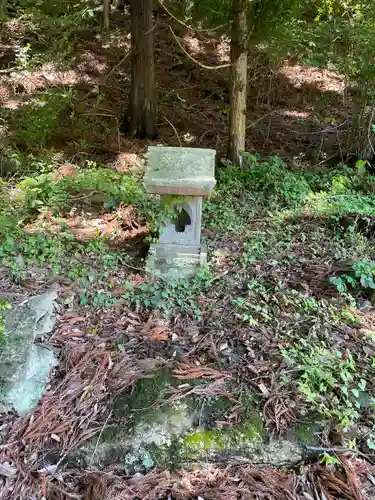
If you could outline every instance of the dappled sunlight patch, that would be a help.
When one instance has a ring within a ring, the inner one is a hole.
[[[66,163],[61,165],[56,169],[55,176],[56,181],[59,181],[66,177],[73,177],[77,174],[78,170],[77,166],[74,165],[69,163]]]
[[[68,112],[76,98],[77,94],[74,88],[66,87],[60,89],[47,89],[39,93],[17,99],[11,99],[8,108],[3,111],[6,118],[10,129],[9,139],[14,145],[25,151],[33,151],[42,149],[56,134],[60,123],[61,117],[64,112]],[[13,106],[16,101],[18,106]]]
[[[10,93],[8,89],[0,83],[0,104],[1,106],[5,106],[9,99],[10,95]]]
[[[30,30],[30,23],[28,20],[18,19],[11,19],[4,22],[3,21],[1,26],[2,30],[2,38],[8,39],[13,41],[18,40],[23,40],[25,36]]]
[[[143,163],[141,157],[135,153],[129,152],[120,152],[112,164],[115,170],[120,173],[129,171],[135,167],[140,167]]]
[[[296,110],[282,110],[284,111],[279,111],[279,114],[288,118],[299,119],[306,119],[310,117],[311,115],[312,114],[306,111]]]
[[[139,217],[133,207],[119,207],[116,211],[100,215],[96,213],[71,211],[71,215],[67,218],[54,218],[49,211],[41,213],[37,219],[23,227],[24,231],[29,234],[41,233],[51,233],[58,234],[64,231],[75,236],[78,241],[86,241],[95,238],[104,238],[115,244],[125,243],[129,243],[135,240],[138,241],[149,234],[149,224],[139,222]]]
[[[225,63],[230,61],[230,44],[226,41],[220,41],[216,46],[215,52],[218,60],[221,63]]]
[[[75,235],[78,240],[83,241],[102,236],[108,236],[120,230],[120,226],[117,220],[115,219],[108,220],[104,217],[91,219],[77,216],[77,217],[71,219],[66,222],[68,232]]]
[[[88,50],[84,50],[80,55],[80,61],[77,66],[77,70],[81,73],[81,72],[87,75],[96,76],[100,76],[106,73],[110,69],[107,62],[104,59],[94,52]]]
[[[11,110],[16,110],[25,105],[27,105],[27,100],[15,99],[9,98],[11,99],[4,100],[1,105],[4,108]]]
[[[125,51],[130,50],[131,44],[131,34],[124,32],[119,32],[113,33],[113,32],[105,36],[102,41],[102,47],[105,49],[120,49]]]
[[[190,144],[196,142],[197,138],[197,137],[193,135],[189,132],[188,132],[184,134],[183,137],[185,143]]]
[[[373,306],[371,302],[367,300],[362,304],[360,309],[354,308],[348,308],[349,313],[352,315],[352,323],[358,324],[359,332],[367,343],[371,345],[371,349],[370,353],[375,356],[375,306]],[[365,350],[364,348],[365,354],[370,354]]]
[[[80,83],[94,83],[95,81],[91,77],[76,70],[61,71],[57,69],[53,63],[46,63],[38,70],[33,72],[17,73],[9,79],[8,85],[15,90],[20,90],[25,93],[29,94],[39,90],[51,87],[71,86]]]
[[[188,35],[184,37],[184,41],[190,53],[195,56],[201,54],[204,50],[201,41],[194,37],[188,36]]]
[[[283,75],[297,88],[301,88],[306,85],[310,85],[314,87],[318,90],[324,92],[332,91],[337,93],[343,95],[345,88],[345,76],[333,71],[323,68],[315,68],[298,64],[286,64],[278,71]]]
[[[210,65],[213,66],[218,63],[227,63],[230,58],[230,48],[229,43],[223,40],[218,41],[214,39],[194,37],[187,35],[183,38],[185,50],[193,57],[203,57],[206,62]]]

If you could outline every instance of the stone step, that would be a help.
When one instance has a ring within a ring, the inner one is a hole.
[[[146,271],[153,276],[160,276],[166,279],[171,279],[190,278],[195,275],[199,267],[207,263],[207,251],[205,246],[193,246],[153,244],[150,248],[146,266]]]
[[[315,445],[315,428],[298,423],[288,435],[282,438],[269,436],[263,416],[252,404],[252,395],[243,394],[240,407],[242,408],[239,423],[229,419],[233,413],[231,401],[220,394],[202,397],[202,395],[212,382],[186,380],[186,384],[191,386],[190,390],[186,389],[186,396],[173,401],[168,401],[172,386],[177,391],[182,381],[175,379],[168,368],[160,368],[154,372],[152,377],[139,380],[131,393],[125,393],[117,399],[112,409],[114,421],[109,423],[98,439],[96,436],[85,443],[68,457],[69,466],[82,468],[93,465],[103,467],[114,465],[125,466],[129,474],[148,471],[154,468],[163,469],[183,468],[192,466],[205,467],[218,463],[229,464],[258,464],[293,467],[303,461],[305,453],[304,444]],[[230,389],[229,383],[224,380],[220,384],[220,392]]]

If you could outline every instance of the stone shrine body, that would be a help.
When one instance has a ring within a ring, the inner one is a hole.
[[[189,278],[195,275],[199,267],[207,262],[207,252],[205,246],[201,242],[202,197],[210,195],[216,183],[214,175],[216,151],[210,149],[154,146],[148,148],[148,163],[144,180],[145,186],[148,192],[160,195],[162,203],[168,205],[174,215],[166,224],[160,227],[160,235],[158,243],[151,245],[147,262],[146,269],[151,275],[174,278]]]

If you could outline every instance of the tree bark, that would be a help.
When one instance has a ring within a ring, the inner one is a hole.
[[[153,14],[153,0],[131,0],[130,4],[131,16],[132,72],[132,76],[130,97],[128,113],[124,120],[124,126],[132,137],[147,138],[153,139],[156,135],[156,95],[154,71]]]
[[[229,130],[229,136],[227,152],[227,159],[233,163],[241,166],[244,158],[239,154],[245,150],[246,118],[247,88],[247,70],[248,42],[247,38],[248,30],[247,14],[248,0],[233,0],[233,18],[231,42],[231,61],[230,92],[230,107]]]
[[[374,123],[375,111],[375,105],[372,104],[368,106],[365,106],[361,116],[362,120],[359,121],[360,125],[361,143],[360,153],[359,155],[361,159],[366,160],[370,163],[373,163],[375,156],[375,136],[372,127]]]
[[[108,31],[109,29],[110,22],[109,18],[110,4],[110,0],[103,0],[103,26],[104,30]]]
[[[6,18],[7,14],[7,0],[0,0],[0,20],[4,20]]]

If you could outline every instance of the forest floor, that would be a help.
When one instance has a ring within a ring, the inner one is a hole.
[[[127,139],[120,131],[130,85],[128,17],[118,14],[118,22],[105,37],[92,23],[68,37],[53,38],[54,24],[37,26],[24,18],[3,22],[0,41],[0,105],[2,199],[0,223],[0,298],[20,302],[26,297],[51,289],[58,291],[58,327],[44,342],[60,351],[59,364],[52,374],[50,387],[34,411],[23,417],[1,412],[2,461],[17,472],[2,483],[0,498],[153,499],[356,499],[375,498],[375,437],[373,407],[375,358],[374,253],[375,222],[374,176],[343,165],[355,90],[348,91],[343,76],[289,60],[275,70],[262,52],[252,53],[249,87],[247,148],[249,152],[248,166],[243,172],[232,166],[217,168],[218,188],[205,204],[203,233],[209,249],[209,267],[190,282],[149,282],[143,269],[149,235],[156,236],[157,201],[144,192],[141,181],[148,144],[216,148],[219,159],[225,152],[228,117],[227,70],[206,70],[189,61],[177,45],[163,16],[155,27],[157,89],[159,108],[158,138],[155,142]],[[249,404],[260,416],[266,439],[286,435],[299,423],[315,426],[305,446],[306,459],[294,467],[230,463],[225,458],[207,468],[160,463],[131,474],[125,466],[71,468],[64,459],[94,436],[99,442],[104,429],[114,424],[113,403],[123,393],[133,394],[141,380],[155,376],[160,368],[170,370],[171,384],[152,404],[162,407],[168,398],[184,399],[194,385],[202,408],[213,397],[225,398],[225,408],[214,424],[215,431],[245,423]],[[228,45],[218,40],[184,35],[185,48],[203,64],[216,65],[228,62]]]

